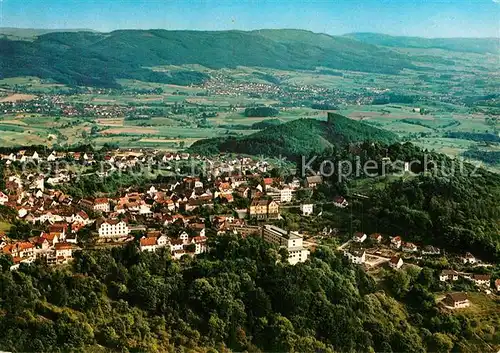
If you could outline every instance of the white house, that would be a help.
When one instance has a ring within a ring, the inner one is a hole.
[[[470,304],[466,293],[461,292],[459,293],[451,293],[447,294],[443,302],[448,306],[455,309],[468,307]]]
[[[414,243],[406,242],[402,244],[402,251],[407,252],[415,252],[419,249],[418,248]]]
[[[477,286],[489,286],[490,284],[491,276],[487,274],[474,274],[472,278],[474,282]]]
[[[347,201],[344,197],[340,196],[334,198],[333,203],[336,207],[345,208],[348,206],[348,202]]]
[[[367,236],[365,233],[359,232],[355,232],[353,236],[353,241],[360,243],[364,242],[366,240]]]
[[[397,236],[392,238],[391,239],[390,243],[391,242],[390,246],[393,248],[398,249],[401,247],[402,241],[402,240],[400,236]]]
[[[106,213],[106,212],[110,212],[110,207],[109,200],[106,198],[96,198],[94,201],[93,206],[93,210],[96,211]]]
[[[478,261],[477,260],[470,252],[467,252],[463,258],[462,256],[462,262],[465,264],[469,263],[470,264],[474,264]]]
[[[195,254],[200,254],[207,251],[206,242],[207,238],[204,236],[198,236],[192,238],[191,241],[192,244],[195,244]]]
[[[157,242],[157,237],[142,237],[140,240],[140,250],[143,251],[148,251],[152,252],[156,251],[157,247],[158,247]]]
[[[54,245],[56,261],[58,263],[64,263],[68,261],[70,259],[72,259],[72,245],[66,242],[60,242]]]
[[[403,262],[402,258],[395,256],[391,258],[389,262],[389,266],[394,269],[398,269],[402,267],[403,263]]]
[[[280,190],[280,202],[291,202],[292,200],[292,189],[286,187]]]
[[[184,231],[179,235],[179,239],[182,240],[183,244],[185,245],[189,244],[189,235]]]
[[[345,251],[344,254],[349,260],[350,261],[355,264],[361,264],[365,263],[366,258],[366,254],[364,250],[355,250],[353,251]]]
[[[6,205],[4,204],[8,202],[8,196],[4,194],[4,193],[0,191],[0,205]]]
[[[458,274],[456,271],[452,270],[444,270],[440,273],[439,277],[440,281],[445,281],[450,280],[454,281],[458,280]]]
[[[312,214],[313,212],[314,204],[301,204],[300,207],[300,209],[302,213],[304,216],[308,216]]]

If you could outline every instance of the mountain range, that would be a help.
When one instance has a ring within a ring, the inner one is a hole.
[[[165,72],[154,71],[150,68],[165,65],[199,64],[209,68],[233,68],[239,66],[265,67],[280,69],[314,69],[319,67],[377,73],[396,74],[405,69],[417,69],[411,56],[400,53],[391,48],[406,40],[380,35],[360,35],[334,36],[302,30],[209,31],[119,30],[108,33],[75,30],[62,32],[58,31],[0,29],[0,77],[35,76],[66,84],[111,87],[118,87],[116,79],[125,78],[156,82],[182,84],[200,83],[207,79],[207,74],[189,70]],[[490,39],[478,39],[483,52],[494,50]],[[419,40],[405,41],[413,45],[430,46],[424,38]],[[457,51],[460,45],[454,40],[447,45]]]

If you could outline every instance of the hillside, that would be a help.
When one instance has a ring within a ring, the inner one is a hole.
[[[58,32],[83,32],[81,31],[90,32],[94,31],[90,29],[50,29],[28,28],[20,28],[4,27],[0,27],[0,38],[5,37],[6,39],[17,40],[32,40],[41,35],[49,33]]]
[[[198,141],[190,147],[191,151],[202,154],[213,154],[221,152],[230,152],[257,155],[294,157],[319,153],[330,147],[360,142],[368,140],[389,143],[396,141],[398,137],[390,132],[379,129],[334,113],[328,113],[330,123],[312,119],[299,119],[282,125],[274,126],[245,137],[231,137],[224,139],[217,138]]]
[[[414,67],[409,57],[390,50],[363,43],[349,38],[332,36],[299,30],[267,30],[247,32],[241,31],[213,31],[121,30],[108,33],[84,32],[57,32],[40,35],[32,41],[14,41],[0,38],[0,77],[33,76],[73,85],[117,86],[116,79],[121,78],[137,79],[147,81],[183,84],[198,83],[206,78],[197,72],[154,72],[149,68],[164,65],[198,64],[212,68],[220,68],[242,66],[265,67],[283,69],[313,69],[319,66],[337,69],[396,74],[403,69]]]
[[[344,35],[347,38],[355,39],[364,43],[380,46],[395,47],[412,48],[435,49],[441,49],[450,51],[465,52],[484,54],[488,53],[493,54],[498,54],[500,49],[500,42],[499,38],[426,38],[416,37],[394,36],[376,33],[353,33]]]

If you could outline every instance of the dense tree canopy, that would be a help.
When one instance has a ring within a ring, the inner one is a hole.
[[[366,352],[370,351],[399,352],[424,352],[432,347],[444,352],[454,345],[447,330],[443,332],[441,323],[425,329],[413,322],[404,306],[382,292],[377,292],[374,280],[361,269],[350,264],[327,248],[319,248],[309,261],[292,267],[280,258],[287,255],[257,238],[242,239],[234,236],[223,236],[211,240],[211,252],[194,259],[186,258],[174,262],[166,252],[140,253],[132,243],[122,248],[79,252],[71,268],[49,268],[41,264],[22,266],[19,271],[0,272],[0,349],[20,351],[60,351],[104,347],[111,350],[158,351],[172,351],[174,347],[206,351],[211,346],[223,351],[225,347],[236,351],[315,352]],[[397,296],[410,303],[416,297],[419,285],[425,295],[426,277],[404,272],[387,277],[388,288],[397,288]],[[422,315],[430,314],[439,320],[449,320],[431,305]]]

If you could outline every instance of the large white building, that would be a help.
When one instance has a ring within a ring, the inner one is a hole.
[[[99,237],[114,237],[127,236],[130,231],[128,226],[126,222],[122,220],[117,220],[103,219],[97,222],[97,228]]]
[[[265,225],[262,232],[264,240],[270,243],[278,245],[287,249],[289,254],[288,262],[293,265],[299,262],[305,262],[310,254],[309,250],[305,249],[303,245],[303,239],[301,235],[297,232],[286,231],[278,227],[271,225]]]

